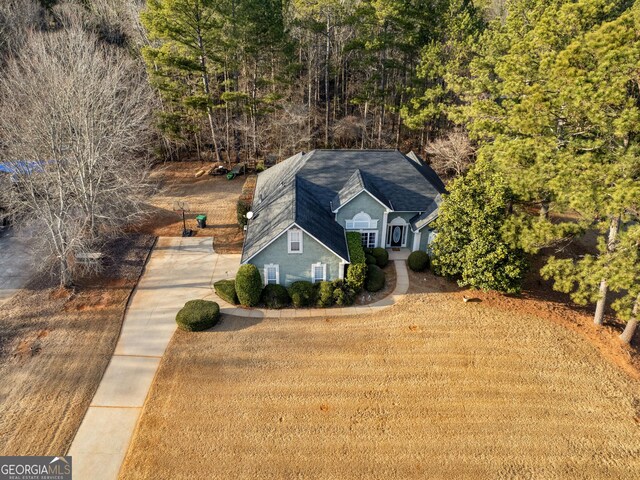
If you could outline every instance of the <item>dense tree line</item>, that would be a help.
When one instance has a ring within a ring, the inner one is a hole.
[[[507,2],[505,15],[488,23],[472,48],[465,75],[448,84],[461,101],[448,110],[449,119],[464,126],[477,144],[477,160],[470,174],[455,182],[439,223],[441,231],[434,248],[441,270],[462,275],[462,284],[505,291],[519,290],[523,276],[520,252],[535,253],[545,247],[557,247],[558,254],[570,242],[587,233],[597,233],[599,253],[567,258],[551,258],[541,273],[579,303],[595,302],[595,323],[601,326],[611,290],[618,294],[612,305],[620,318],[629,320],[622,340],[630,341],[636,328],[640,299],[639,264],[640,233],[637,227],[640,211],[640,155],[638,139],[640,127],[640,3],[628,0],[525,0]],[[449,256],[450,251],[461,253],[473,246],[474,239],[459,233],[465,222],[484,224],[490,232],[500,231],[499,238],[489,237],[501,249],[491,250],[493,258],[507,247],[506,261],[493,266],[493,275],[488,275],[487,267],[472,256]],[[496,178],[508,188],[509,196],[496,189]],[[448,213],[465,208],[467,219]],[[498,215],[486,205],[501,204]],[[478,174],[493,179],[477,184]],[[453,62],[451,72],[459,71],[459,63]],[[478,198],[484,198],[486,203],[477,206]]]
[[[465,51],[485,23],[483,11],[467,0],[319,0],[149,0],[141,20],[148,33],[149,43],[143,50],[150,75],[164,102],[159,124],[167,136],[168,154],[183,148],[211,154],[218,160],[256,159],[271,156],[280,157],[302,149],[324,148],[422,148],[437,132],[451,124],[445,113],[445,106],[459,101],[447,83],[465,72]],[[445,72],[445,65],[459,63],[458,72]]]

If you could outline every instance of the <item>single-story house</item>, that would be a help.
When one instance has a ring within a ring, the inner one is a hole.
[[[263,277],[264,284],[275,283],[287,286],[298,280],[317,281],[344,278],[345,268],[350,262],[346,238],[346,231],[359,231],[364,247],[405,248],[412,250],[426,250],[433,236],[430,226],[437,217],[442,193],[446,192],[444,184],[434,171],[412,152],[406,155],[396,150],[316,150],[306,153],[299,153],[273,166],[258,175],[250,217],[248,221],[241,262],[255,264]]]

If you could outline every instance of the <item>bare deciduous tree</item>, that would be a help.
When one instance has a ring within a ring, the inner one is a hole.
[[[82,253],[99,252],[104,239],[141,215],[148,170],[147,151],[151,133],[149,123],[154,102],[141,67],[123,53],[105,46],[78,26],[67,26],[62,30],[51,33],[35,33],[29,36],[18,57],[8,63],[0,83],[0,136],[5,144],[1,156],[14,165],[13,188],[3,192],[11,212],[17,222],[37,228],[42,245],[43,263],[57,266],[62,286],[71,285],[76,268],[74,261]]]
[[[7,55],[15,54],[23,43],[28,31],[39,27],[42,21],[42,9],[36,1],[32,0],[3,0],[0,4],[0,59]]]
[[[444,137],[435,140],[427,145],[426,151],[430,158],[432,166],[437,173],[444,176],[458,176],[464,173],[472,164],[475,151],[466,133],[460,130],[455,130]]]
[[[53,10],[55,17],[64,24],[73,23],[82,25],[85,30],[94,32],[107,43],[120,46],[138,46],[144,43],[146,35],[139,19],[142,10],[145,4],[145,0],[67,0],[66,2],[58,4]]]

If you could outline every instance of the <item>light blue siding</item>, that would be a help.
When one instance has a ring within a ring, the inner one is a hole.
[[[279,276],[280,284],[287,286],[294,282],[299,280],[312,281],[311,264],[322,263],[327,265],[326,270],[327,280],[333,280],[339,278],[341,265],[341,258],[303,231],[303,253],[288,253],[288,235],[285,231],[283,234],[248,262],[255,265],[259,269],[264,285],[264,266],[268,264],[279,264]]]
[[[431,236],[432,230],[427,227],[424,227],[421,231],[420,247],[418,248],[423,251],[427,251],[428,244]]]
[[[346,220],[351,220],[356,215],[361,212],[365,212],[370,216],[372,220],[378,220],[378,225],[377,229],[366,229],[366,231],[377,230],[377,246],[380,246],[383,224],[384,211],[386,211],[385,207],[367,193],[366,192],[362,192],[341,208],[337,214],[337,221],[344,229],[346,225]]]

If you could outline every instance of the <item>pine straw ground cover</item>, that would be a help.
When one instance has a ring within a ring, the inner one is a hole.
[[[553,478],[633,479],[640,470],[640,384],[607,360],[584,338],[556,323],[532,313],[505,309],[486,301],[462,302],[462,292],[449,283],[425,273],[412,277],[412,293],[391,309],[373,316],[300,319],[241,319],[225,316],[213,330],[196,334],[177,332],[165,354],[121,472],[122,479],[160,478],[257,479],[315,478],[320,479],[463,478]]]
[[[55,288],[55,281],[45,274],[34,279],[20,292],[0,308],[0,455],[62,455],[67,451],[101,379],[115,347],[128,298],[137,281],[153,242],[153,237],[136,235],[115,241],[109,245],[107,256],[111,262],[101,276],[80,280],[74,291],[62,291]]]

